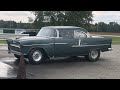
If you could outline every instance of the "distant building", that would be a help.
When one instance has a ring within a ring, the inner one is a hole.
[[[20,34],[24,32],[26,32],[26,30],[24,29],[15,29],[15,34]]]
[[[0,33],[15,33],[15,29],[9,28],[0,28]]]

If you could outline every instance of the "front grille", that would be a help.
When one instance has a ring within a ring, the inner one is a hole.
[[[20,48],[13,46],[10,45],[9,49],[12,50],[19,52],[20,52]]]

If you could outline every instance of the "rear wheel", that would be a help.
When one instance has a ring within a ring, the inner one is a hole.
[[[42,63],[43,60],[45,60],[45,56],[42,50],[40,49],[32,49],[29,54],[28,57],[30,63],[33,64],[38,64]]]
[[[91,61],[89,62],[94,62],[98,60],[100,56],[100,50],[95,49],[91,49],[93,50],[90,50],[88,55],[85,56],[86,60]]]

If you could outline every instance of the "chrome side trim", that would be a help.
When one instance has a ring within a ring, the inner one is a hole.
[[[30,46],[41,45],[49,45],[53,43],[48,43],[50,44],[37,44],[25,45],[22,46]]]
[[[74,45],[71,47],[82,47],[93,46],[100,46],[107,45],[111,45],[109,44],[98,44],[96,45]]]
[[[69,44],[67,43],[54,43],[57,44]]]
[[[46,44],[37,44],[25,45],[22,46],[29,46],[40,45],[48,45],[55,44],[53,43],[50,43]],[[54,43],[56,44],[67,44],[69,43]]]

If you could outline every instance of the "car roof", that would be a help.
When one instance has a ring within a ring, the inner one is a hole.
[[[73,26],[45,26],[47,27],[43,27],[41,28],[45,28],[58,29],[84,29],[84,28]]]

